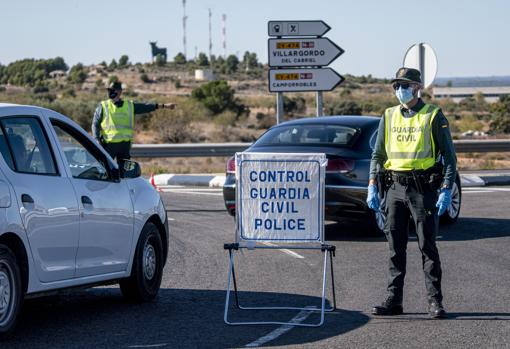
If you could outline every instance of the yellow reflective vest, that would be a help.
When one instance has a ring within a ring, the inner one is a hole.
[[[133,141],[134,127],[134,106],[132,101],[124,101],[121,107],[118,107],[109,99],[101,102],[102,108],[102,114],[103,116],[101,124],[101,135],[106,143],[131,142]]]
[[[387,155],[387,160],[384,165],[385,169],[396,171],[425,170],[430,168],[436,164],[436,157],[435,144],[432,133],[432,124],[435,117],[440,109],[432,104],[425,104],[420,111],[413,116],[405,118],[402,114],[400,106],[389,108],[385,111],[385,148]]]

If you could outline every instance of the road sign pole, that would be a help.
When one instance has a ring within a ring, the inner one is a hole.
[[[317,93],[316,91],[316,117],[323,116],[323,95],[322,91],[318,91]]]
[[[420,71],[422,78],[423,82],[424,81],[425,73],[425,48],[422,42],[419,45],[419,63]],[[421,89],[418,93],[418,97],[421,97]]]
[[[283,119],[284,108],[283,97],[283,93],[281,92],[277,92],[276,97],[276,124],[278,124],[281,122],[279,121]]]

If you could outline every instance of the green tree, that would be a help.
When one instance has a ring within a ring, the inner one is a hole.
[[[222,80],[218,80],[209,82],[197,88],[192,91],[192,98],[202,103],[214,115],[219,114],[227,110],[234,112],[238,116],[245,111],[245,106],[241,104],[235,96],[234,90],[230,87],[226,81]]]
[[[111,71],[113,71],[118,68],[118,65],[115,59],[112,59],[111,63],[109,64],[108,69]]]
[[[306,110],[306,101],[303,97],[297,96],[299,97],[290,98],[284,95],[283,99],[284,111],[285,113],[289,114],[300,113],[304,113]]]
[[[491,105],[490,109],[493,115],[492,120],[490,124],[490,128],[491,132],[496,133],[510,133],[510,95],[505,95],[500,97],[499,101]]]
[[[227,74],[231,74],[237,72],[239,64],[239,59],[234,55],[229,55],[226,60],[226,72]]]
[[[68,81],[75,84],[79,84],[83,83],[86,79],[87,78],[87,74],[84,68],[83,64],[79,63],[75,65],[71,68],[71,69],[68,76]]]
[[[125,67],[129,65],[129,57],[127,55],[123,55],[119,58],[118,65],[120,68]]]
[[[32,87],[49,78],[49,73],[56,70],[62,70],[66,71],[68,68],[62,57],[58,57],[50,59],[25,59],[16,61],[3,68],[0,79],[0,83],[9,83],[13,85],[24,86],[28,86]]]
[[[209,64],[209,60],[206,54],[202,52],[198,55],[196,62],[199,66],[208,66]]]
[[[166,62],[166,61],[163,55],[159,54],[157,54],[155,60],[155,62],[156,66],[161,67],[165,66]]]
[[[177,64],[186,64],[186,58],[183,53],[179,52],[174,58],[174,63]]]
[[[243,65],[244,65],[246,70],[249,70],[258,67],[258,61],[256,53],[251,53],[248,51],[247,50],[244,54],[243,59]]]

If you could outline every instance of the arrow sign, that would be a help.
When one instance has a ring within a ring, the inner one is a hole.
[[[287,39],[268,39],[269,67],[285,67],[308,66],[325,66],[329,64],[342,54],[345,51],[327,38],[291,38]]]
[[[309,69],[273,69],[269,70],[269,92],[294,92],[317,91],[331,91],[346,79],[330,68],[311,68]]]
[[[271,36],[322,36],[331,29],[324,21],[320,20],[313,21],[268,21],[268,35]]]

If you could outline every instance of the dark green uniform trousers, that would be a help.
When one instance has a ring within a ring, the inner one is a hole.
[[[422,256],[422,263],[425,276],[425,283],[429,300],[442,301],[441,282],[441,268],[439,256],[436,244],[436,237],[438,230],[439,219],[435,205],[438,197],[437,191],[433,190],[427,185],[423,185],[422,192],[418,190],[414,181],[410,180],[406,186],[395,181],[390,187],[387,192],[385,209],[387,214],[387,219],[385,227],[385,232],[389,245],[390,254],[389,263],[389,270],[388,293],[398,301],[402,301],[404,281],[406,270],[406,251],[408,240],[408,234],[409,220],[412,219],[415,223],[417,239]]]
[[[103,142],[102,145],[103,147],[113,159],[117,161],[119,168],[123,168],[124,160],[126,159],[130,159],[131,142],[125,142],[109,143]]]

